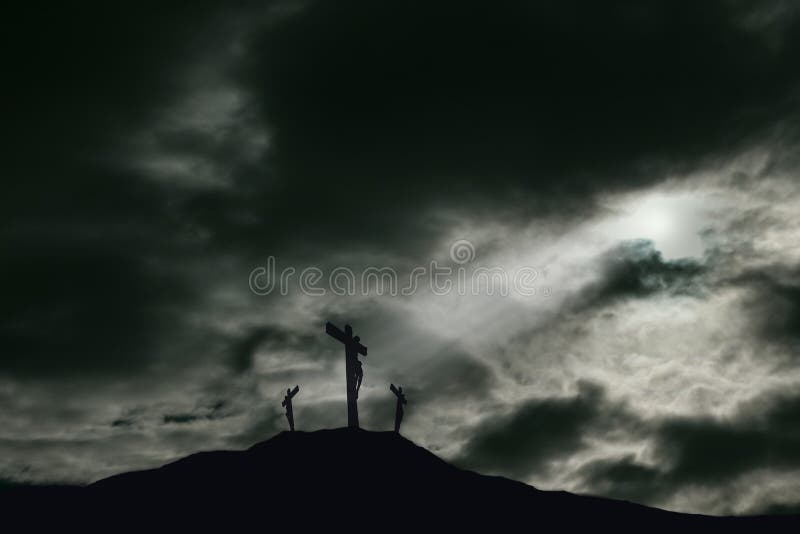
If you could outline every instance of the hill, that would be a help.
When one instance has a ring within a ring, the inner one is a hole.
[[[615,500],[539,490],[525,484],[500,477],[486,476],[457,468],[393,432],[336,429],[311,432],[285,432],[243,451],[199,452],[156,469],[120,474],[81,488],[30,488],[0,493],[0,499],[9,509],[33,520],[57,520],[61,527],[74,521],[81,526],[119,524],[187,526],[213,528],[291,527],[304,531],[313,527],[416,531],[420,530],[510,526],[533,530],[556,526],[560,529],[611,528],[624,531],[661,529],[759,531],[769,528],[798,529],[800,518],[795,516],[773,517],[722,518],[675,513]],[[53,511],[53,516],[36,514],[41,510]]]

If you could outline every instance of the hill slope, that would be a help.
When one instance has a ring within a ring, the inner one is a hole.
[[[6,504],[15,501],[15,510],[46,509],[58,510],[59,523],[78,521],[83,525],[121,520],[151,525],[177,524],[209,527],[216,524],[230,528],[237,525],[290,526],[304,529],[314,526],[412,531],[442,526],[447,529],[505,525],[537,529],[546,525],[570,528],[603,526],[623,530],[669,528],[696,530],[756,531],[766,528],[798,528],[798,517],[721,518],[673,513],[624,502],[559,492],[546,492],[518,482],[457,469],[426,450],[393,433],[343,429],[310,432],[284,432],[245,451],[222,451],[197,453],[157,469],[120,474],[81,488],[61,488],[4,495]]]

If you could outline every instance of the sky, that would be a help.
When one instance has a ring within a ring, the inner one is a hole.
[[[247,447],[287,428],[280,404],[286,388],[301,385],[293,409],[299,431],[346,425],[343,347],[325,334],[324,323],[351,324],[369,350],[358,404],[363,428],[392,430],[395,404],[388,384],[402,384],[408,398],[402,434],[459,466],[522,480],[538,487],[619,498],[679,511],[718,514],[800,511],[800,160],[800,20],[795,3],[726,1],[494,2],[368,0],[174,3],[122,1],[97,5],[87,2],[7,8],[4,35],[3,161],[0,223],[0,482],[88,482],[123,471],[157,466],[198,450]]]

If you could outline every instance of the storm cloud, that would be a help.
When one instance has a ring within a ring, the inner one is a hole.
[[[584,439],[589,433],[589,428],[596,425],[605,425],[617,416],[606,404],[602,389],[595,385],[587,383],[579,383],[577,394],[570,397],[535,399],[526,402],[517,407],[507,417],[496,419],[492,417],[481,428],[475,429],[474,437],[466,444],[460,463],[491,471],[498,472],[517,478],[526,478],[532,471],[545,468],[549,460],[560,456],[569,455],[586,446]]]
[[[798,450],[798,399],[796,395],[777,394],[765,396],[743,406],[737,414],[731,417],[672,417],[647,423],[653,458],[648,462],[637,461],[634,456],[597,460],[588,463],[579,470],[587,485],[606,495],[625,499],[658,503],[684,489],[697,487],[714,488],[740,480],[753,484],[746,478],[766,469],[779,469],[788,473],[796,471],[800,465]],[[729,513],[736,513],[738,503],[729,497],[719,504]],[[768,510],[769,496],[755,495],[756,506]]]

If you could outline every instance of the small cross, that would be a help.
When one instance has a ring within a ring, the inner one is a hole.
[[[399,433],[401,423],[403,418],[404,412],[403,406],[408,403],[407,402],[405,395],[402,387],[397,387],[396,388],[394,384],[390,384],[390,390],[394,393],[397,398],[396,408],[395,425],[395,432]]]
[[[292,400],[295,395],[299,392],[299,385],[296,385],[294,389],[287,389],[286,395],[282,403],[286,410],[286,417],[289,423],[290,431],[294,431],[295,430],[293,413]]]

